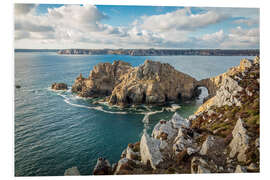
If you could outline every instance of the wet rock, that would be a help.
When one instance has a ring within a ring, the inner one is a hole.
[[[239,162],[246,162],[247,158],[247,157],[246,153],[249,147],[249,136],[247,135],[247,131],[244,126],[243,120],[239,118],[234,128],[233,133],[232,131],[233,138],[230,144],[229,144],[231,151],[229,156],[232,158],[236,156],[237,154],[237,158]]]
[[[80,175],[80,173],[77,167],[75,166],[76,167],[69,168],[66,170],[65,171],[64,176],[76,176]]]
[[[67,88],[67,84],[63,83],[53,83],[51,87],[51,89],[56,90],[67,90],[68,86]]]
[[[20,85],[16,85],[14,86],[18,89],[22,87]]]
[[[109,162],[109,161],[104,158],[100,158],[102,157],[98,158],[96,165],[93,171],[93,174],[96,175],[108,175],[112,174],[112,168]]]

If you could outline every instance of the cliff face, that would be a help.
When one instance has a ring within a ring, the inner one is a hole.
[[[115,87],[109,100],[109,104],[116,104],[120,105],[127,104],[162,104],[168,101],[178,101],[182,99],[190,99],[194,94],[195,85],[197,81],[193,78],[186,74],[180,72],[176,70],[168,64],[164,64],[157,62],[146,60],[143,65],[132,69],[127,73],[122,76],[122,81]]]
[[[111,105],[116,105],[125,106],[131,104],[163,104],[169,101],[176,101],[188,99],[193,97],[197,81],[189,75],[180,72],[176,70],[168,64],[146,60],[144,64],[138,67],[131,67],[130,64],[120,61],[116,61],[112,64],[108,63],[101,63],[94,67],[88,78],[78,77],[72,87],[72,91],[83,97],[97,97],[108,96],[108,100]]]
[[[260,83],[259,62],[259,58],[255,58],[254,61],[247,62],[246,60],[241,61],[240,66],[235,68],[236,71],[222,78],[215,96],[211,100],[213,103],[202,109],[198,113],[193,115],[186,119],[175,113],[171,120],[167,121],[162,120],[155,126],[151,136],[145,133],[142,135],[140,142],[128,145],[127,149],[124,150],[118,163],[114,165],[113,174],[154,174],[159,173],[163,174],[178,173],[226,173],[259,172],[260,168],[260,151],[259,134],[260,130],[259,109],[259,89]],[[207,101],[203,106],[208,103]]]
[[[98,97],[109,96],[113,90],[116,85],[121,82],[121,76],[126,73],[132,68],[130,64],[122,61],[114,61],[112,64],[108,63],[101,63],[95,66],[91,72],[88,78],[84,78],[81,74],[75,81],[75,82],[72,87],[72,92],[78,93],[79,96],[84,97]]]

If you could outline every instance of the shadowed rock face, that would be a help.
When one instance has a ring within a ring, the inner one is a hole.
[[[131,67],[131,65],[122,61],[116,61],[112,64],[108,63],[101,63],[94,67],[88,78],[84,78],[80,75],[76,80],[72,88],[72,92],[78,93],[79,96],[86,97],[96,97],[109,96],[108,100],[110,105],[117,105],[124,106],[130,104],[156,104],[158,105],[163,104],[168,101],[176,101],[190,99],[194,96],[194,91],[197,80],[188,75],[175,70],[171,65],[152,61],[146,60],[143,65],[136,67]]]
[[[78,93],[79,96],[84,97],[101,97],[110,95],[114,87],[120,82],[121,82],[121,76],[126,73],[127,73],[131,66],[130,64],[122,61],[114,61],[113,64],[107,63],[100,63],[94,67],[94,68],[90,73],[89,77],[88,78],[84,78],[80,73],[80,75],[75,81],[75,82],[72,87],[72,92]]]

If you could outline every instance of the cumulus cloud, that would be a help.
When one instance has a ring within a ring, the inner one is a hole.
[[[215,11],[210,11],[199,14],[192,14],[189,8],[183,8],[185,9],[180,9],[173,12],[168,13],[160,15],[147,16],[143,17],[143,22],[141,26],[146,29],[148,29],[154,31],[160,31],[158,32],[166,31],[171,29],[184,30],[196,30],[203,27],[208,26],[208,25],[217,23],[227,18],[228,18],[228,16],[223,14],[214,12]]]
[[[225,31],[221,27],[219,31],[212,33],[203,34],[198,32],[207,27],[229,19],[230,17],[227,13],[219,12],[214,9],[204,10],[193,14],[190,8],[179,9],[168,13],[156,15],[138,17],[128,25],[124,26],[114,26],[102,23],[103,22],[110,19],[109,15],[102,12],[95,6],[91,5],[66,5],[55,8],[49,8],[47,13],[39,15],[35,12],[35,6],[31,6],[17,6],[17,12],[15,12],[15,35],[16,45],[24,47],[23,43],[30,44],[36,47],[40,45],[41,48],[54,46],[60,48],[151,48],[209,48],[232,47],[253,47],[259,45],[259,29],[243,29],[240,27],[233,29],[229,32]],[[196,35],[197,32],[200,36]]]

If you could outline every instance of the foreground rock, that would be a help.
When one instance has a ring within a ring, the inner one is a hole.
[[[76,176],[80,175],[80,173],[77,167],[75,166],[76,167],[69,168],[66,170],[65,171],[64,176]]]
[[[84,78],[81,74],[75,81],[72,87],[72,92],[76,93],[80,96],[85,97],[101,97],[108,96],[107,101],[112,105],[117,105],[124,106],[132,104],[155,104],[160,105],[170,101],[179,101],[193,98],[195,89],[197,82],[195,79],[188,75],[175,70],[171,65],[147,60],[140,67],[133,67],[128,63],[121,61],[114,61],[113,64],[107,63],[101,63],[94,67],[88,78]]]
[[[112,173],[112,168],[109,162],[109,161],[104,158],[98,158],[96,165],[93,171],[93,174],[96,175],[111,175]]]
[[[51,85],[51,89],[56,90],[67,90],[68,88],[67,84],[63,83],[54,83]]]

